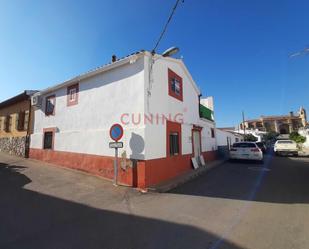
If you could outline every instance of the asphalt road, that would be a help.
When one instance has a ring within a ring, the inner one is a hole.
[[[155,193],[142,194],[130,189],[120,187],[114,188],[110,182],[82,173],[51,166],[41,163],[13,157],[0,153],[0,248],[46,249],[93,248],[121,249],[154,248],[221,248],[238,249],[242,248],[263,249],[302,249],[309,248],[309,158],[267,157],[263,165],[246,162],[242,163],[226,163],[210,171],[206,174],[168,193],[161,194]]]

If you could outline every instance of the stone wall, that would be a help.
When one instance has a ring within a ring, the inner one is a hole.
[[[0,151],[6,152],[11,154],[19,156],[26,157],[26,149],[27,137],[25,136],[23,137],[8,137],[0,138]]]

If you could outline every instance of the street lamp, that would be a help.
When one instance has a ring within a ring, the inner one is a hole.
[[[179,48],[178,47],[174,47],[174,46],[164,51],[162,54],[163,57],[169,57],[179,52]]]

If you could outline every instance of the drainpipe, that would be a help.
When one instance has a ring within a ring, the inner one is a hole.
[[[29,101],[29,106],[28,123],[27,132],[26,136],[25,153],[25,158],[29,158],[30,142],[31,125],[32,120],[31,119],[32,108],[31,101],[31,97],[28,98],[30,98]]]
[[[203,94],[199,94],[198,97],[198,109],[199,117],[201,117],[200,112],[200,102],[202,95]]]

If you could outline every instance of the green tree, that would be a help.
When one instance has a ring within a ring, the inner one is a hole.
[[[251,134],[247,134],[244,136],[244,140],[247,141],[252,142],[256,142],[257,140],[257,138]]]
[[[302,143],[304,143],[306,141],[306,137],[301,136],[298,132],[292,132],[291,134],[290,132],[289,138],[299,144]]]

